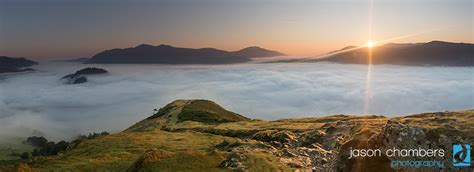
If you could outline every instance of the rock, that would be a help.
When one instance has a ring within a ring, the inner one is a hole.
[[[271,142],[275,141],[276,145],[281,144],[287,144],[295,139],[295,134],[290,131],[285,130],[281,131],[275,130],[263,130],[265,131],[260,131],[256,133],[252,136],[253,139],[266,142]]]
[[[225,160],[221,162],[220,167],[225,168],[230,168],[236,170],[242,170],[246,168],[246,167],[243,162],[245,158],[245,157],[242,153],[238,152],[232,152]]]

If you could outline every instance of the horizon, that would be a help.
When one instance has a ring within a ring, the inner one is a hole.
[[[411,1],[314,1],[308,2],[303,0],[295,1],[224,1],[206,0],[199,3],[187,0],[171,1],[142,1],[138,2],[123,0],[111,2],[105,1],[68,1],[48,0],[39,2],[28,0],[13,1],[7,0],[0,0],[0,55],[6,56],[31,58],[37,60],[51,60],[89,57],[108,49],[134,47],[141,44],[157,45],[164,44],[187,48],[214,48],[233,52],[252,45],[294,56],[310,56],[319,55],[351,45],[359,46],[364,45],[369,41],[380,41],[391,40],[385,43],[418,43],[436,40],[460,43],[474,43],[473,24],[473,2],[468,0],[452,1],[429,1],[425,0]]]

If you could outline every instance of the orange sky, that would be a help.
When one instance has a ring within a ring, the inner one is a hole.
[[[259,46],[292,55],[315,55],[324,53],[350,45],[364,45],[369,38],[370,0],[334,0],[309,1],[305,0],[265,0],[257,1],[205,0],[201,1],[183,0],[168,1],[164,0],[140,1],[117,0],[113,2],[88,0],[80,1],[69,1],[47,0],[42,1],[26,0],[21,2],[13,1],[2,1],[0,5],[0,55],[33,57],[39,59],[50,59],[88,57],[106,49],[132,47],[143,43],[155,45],[162,44],[194,48],[211,47],[227,50],[236,50],[250,46]],[[473,1],[469,0],[448,1],[438,0],[386,0],[373,2],[372,17],[372,38],[377,41],[418,33],[422,34],[391,41],[392,42],[427,42],[433,40],[474,43]]]

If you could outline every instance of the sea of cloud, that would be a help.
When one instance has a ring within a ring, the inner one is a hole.
[[[0,75],[0,143],[14,137],[25,137],[31,135],[43,135],[54,140],[70,139],[78,134],[103,131],[115,132],[125,129],[134,123],[151,115],[154,108],[159,108],[176,99],[211,99],[226,108],[249,117],[269,120],[337,114],[345,114],[360,115],[366,112],[379,115],[396,116],[435,111],[474,109],[474,67],[425,67],[378,65],[372,67],[371,80],[367,82],[367,66],[324,63],[286,64],[253,64],[208,66],[198,65],[175,66],[171,65],[89,65],[70,63],[44,63],[36,67],[39,71],[32,73],[5,75]],[[64,84],[59,80],[63,76],[87,66],[99,67],[109,70],[109,74],[89,77],[89,83],[73,85]],[[367,87],[370,93],[367,98]]]

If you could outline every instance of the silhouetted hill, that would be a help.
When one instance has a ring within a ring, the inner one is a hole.
[[[438,41],[432,41],[427,43],[407,44],[399,44],[391,43],[375,47],[372,48],[372,64],[384,64],[407,65],[422,65],[445,66],[474,66],[474,44],[462,43],[454,43]],[[305,60],[310,62],[327,61],[340,63],[357,64],[368,64],[368,48],[366,47],[356,49],[338,53],[325,58],[310,60]]]
[[[30,66],[39,64],[39,63],[27,59],[22,57],[18,58],[4,56],[0,56],[0,67],[11,68],[15,68],[30,67]]]
[[[132,48],[106,50],[93,56],[87,63],[103,63],[134,64],[205,64],[226,64],[241,63],[251,61],[251,59],[247,57],[236,56],[235,54],[225,51],[212,48],[203,48],[199,49],[185,48],[180,48],[167,45],[152,46],[152,45],[143,44]]]
[[[86,62],[90,60],[90,58],[88,58],[82,57],[84,58],[79,58],[64,60],[53,60],[53,62],[82,62],[80,63]]]
[[[75,72],[76,73],[65,75],[67,76],[63,76],[61,79],[65,80],[67,84],[78,84],[87,82],[88,80],[86,76],[89,75],[103,74],[108,73],[108,71],[104,69],[92,67],[88,67]]]
[[[285,55],[285,54],[275,51],[265,49],[260,47],[254,46],[250,47],[249,47],[242,49],[241,50],[232,52],[234,54],[238,56],[254,58],[261,57],[266,57],[281,56]]]
[[[29,68],[6,68],[0,67],[0,73],[11,73],[20,72],[35,71],[35,69]]]
[[[39,64],[37,62],[29,60],[25,58],[17,58],[4,56],[0,56],[0,73],[20,72],[30,71],[34,71],[34,69],[28,68],[24,69],[22,68],[28,67]]]
[[[329,54],[339,52],[346,50],[352,49],[358,47],[356,46],[347,46],[343,48],[338,50],[333,51],[326,53]]]

